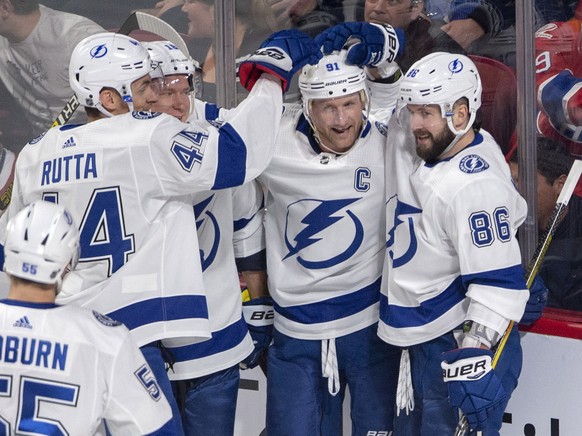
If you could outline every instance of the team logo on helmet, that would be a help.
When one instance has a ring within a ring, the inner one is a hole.
[[[472,154],[464,157],[460,162],[459,169],[464,172],[469,174],[474,173],[478,173],[487,170],[489,167],[489,165],[484,159],[477,155]]]
[[[448,67],[450,71],[454,74],[460,73],[463,70],[464,66],[462,62],[457,58],[454,59],[454,60],[449,63]]]
[[[90,51],[91,58],[101,58],[105,56],[108,52],[108,50],[106,46],[106,44],[101,44],[92,48]]]

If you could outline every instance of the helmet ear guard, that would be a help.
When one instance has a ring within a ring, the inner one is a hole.
[[[79,233],[69,212],[61,206],[45,201],[36,201],[27,206],[9,221],[6,230],[7,237],[4,245],[5,257],[4,269],[6,273],[19,278],[39,283],[60,285],[63,274],[68,267],[74,268],[79,260]]]
[[[79,42],[73,51],[69,66],[69,82],[81,105],[96,108],[107,116],[113,115],[102,106],[99,96],[102,89],[107,87],[115,89],[133,111],[133,98],[130,85],[135,81],[149,74],[152,70],[152,63],[148,51],[140,45],[138,41],[125,35],[109,32],[93,34]]]

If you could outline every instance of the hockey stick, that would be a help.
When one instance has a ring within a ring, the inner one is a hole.
[[[187,46],[180,34],[169,24],[155,16],[138,11],[131,14],[120,27],[117,33],[127,35],[136,30],[143,30],[158,35],[163,39],[171,42],[179,48],[185,55],[189,56],[189,51]],[[61,111],[53,123],[51,127],[60,126],[65,124],[69,120],[80,104],[75,93]]]
[[[525,276],[527,288],[530,289],[537,274],[554,235],[566,212],[566,208],[580,177],[582,174],[582,160],[575,160],[568,174],[544,232],[541,239],[538,243],[532,259],[527,266],[525,270]],[[495,368],[507,341],[515,322],[511,320],[500,341],[494,355],[491,366]],[[455,436],[461,436],[465,435],[469,428],[466,416],[462,415],[455,432]]]

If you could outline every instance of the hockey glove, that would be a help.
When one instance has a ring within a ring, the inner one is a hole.
[[[401,29],[395,29],[389,25],[373,24],[365,22],[346,22],[327,29],[316,37],[316,41],[326,55],[344,48],[348,48],[347,62],[354,65],[370,67],[385,67],[389,64],[393,63],[404,47],[404,34]],[[355,40],[355,44],[350,45],[351,40]]]
[[[540,318],[548,300],[548,290],[542,278],[537,274],[529,290],[530,296],[526,304],[525,310],[520,322],[522,324],[530,325]]]
[[[488,426],[488,422],[494,422],[501,423],[503,416],[507,394],[499,378],[491,366],[493,353],[488,350],[477,348],[461,348],[444,353],[442,365],[444,381],[448,383],[449,399],[451,406],[462,410],[466,417],[472,430],[483,430]]]
[[[252,353],[240,363],[241,369],[251,369],[257,366],[262,353],[267,351],[272,339],[273,333],[273,321],[274,317],[272,297],[261,297],[243,303],[243,315],[247,324],[248,328],[254,344],[254,349]]]
[[[322,55],[318,45],[307,35],[295,29],[278,31],[265,40],[261,45],[251,56],[240,64],[239,71],[239,77],[241,83],[249,92],[263,73],[269,73],[278,77],[282,81],[283,93],[287,90],[294,74],[306,64],[316,64]]]

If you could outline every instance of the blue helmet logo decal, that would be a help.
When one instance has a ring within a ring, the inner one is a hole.
[[[105,44],[101,44],[92,48],[90,51],[91,58],[101,58],[105,56],[108,52],[108,50]]]
[[[463,70],[464,66],[462,62],[457,58],[450,62],[448,66],[450,72],[454,74],[459,73]]]

